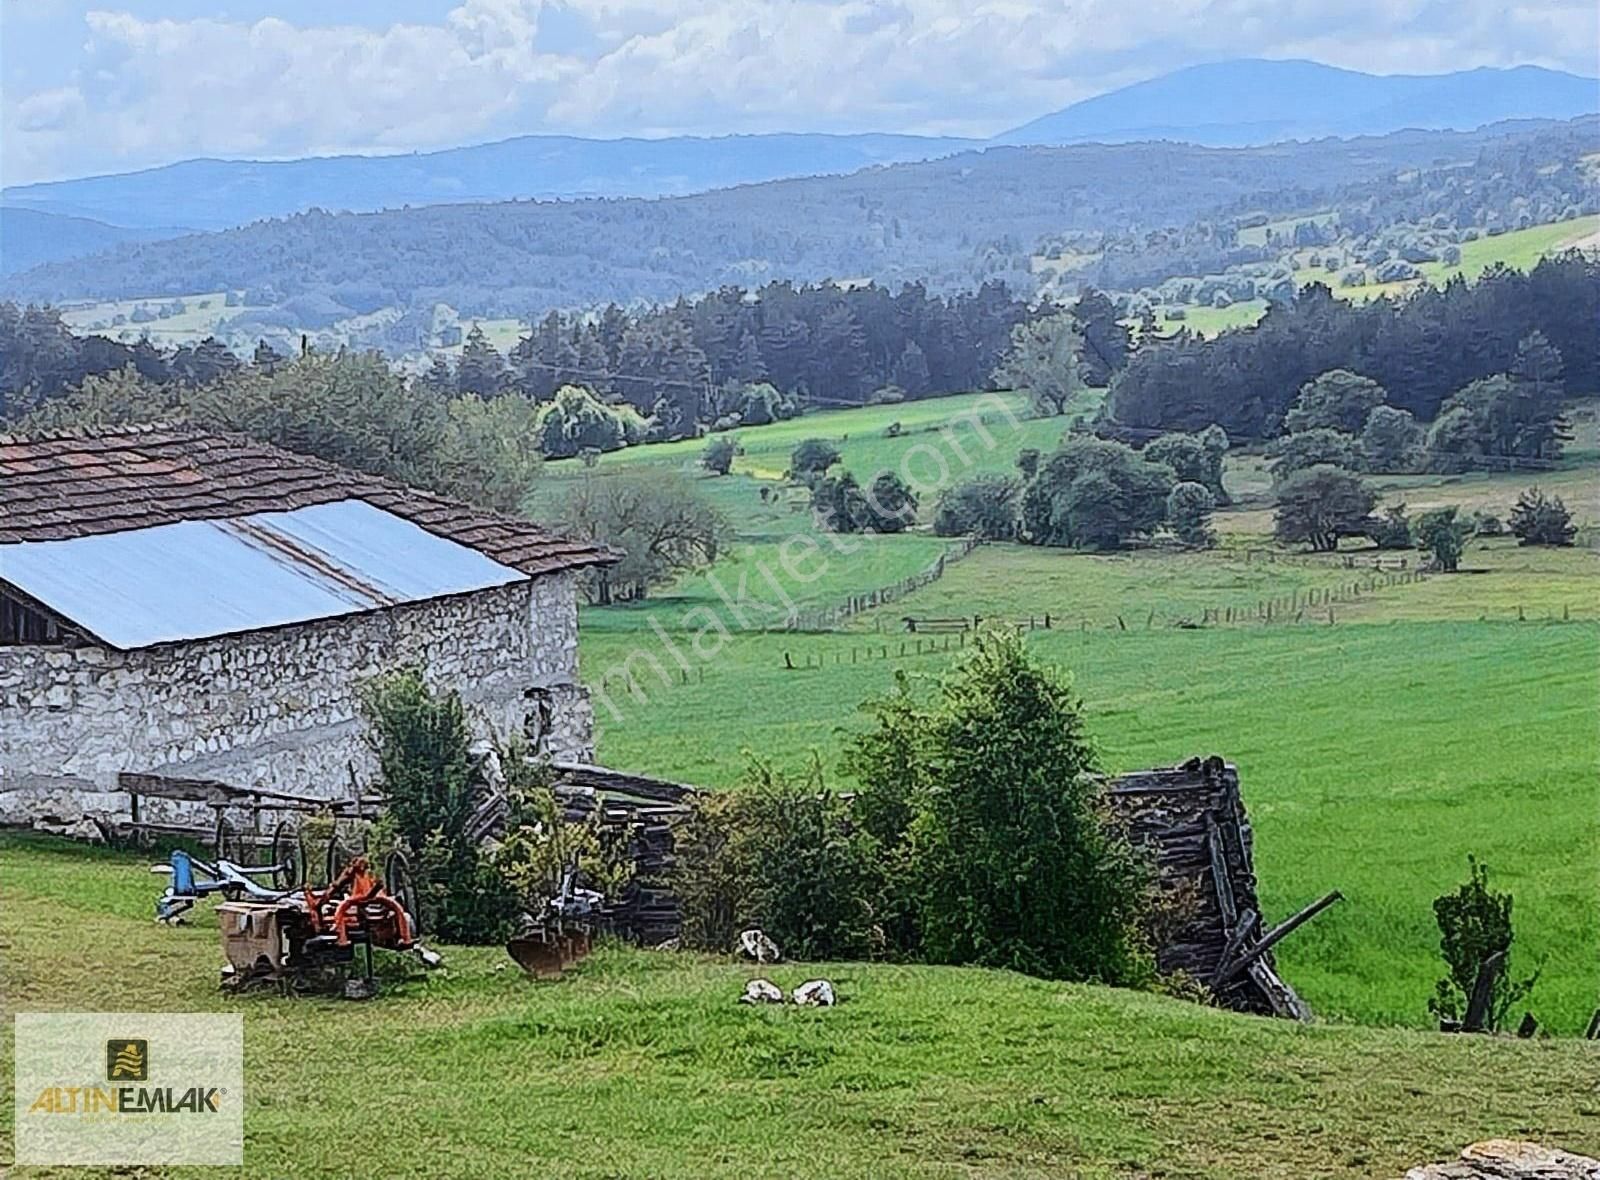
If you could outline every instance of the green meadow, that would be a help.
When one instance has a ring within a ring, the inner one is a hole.
[[[1600,1152],[1596,1048],[1576,1040],[1523,1041],[1322,1023],[1313,1027],[1239,1015],[1148,994],[1052,983],[998,971],[846,963],[780,964],[767,970],[786,989],[819,974],[834,981],[842,1002],[832,1009],[749,1008],[734,1002],[751,970],[737,962],[606,946],[558,982],[529,982],[497,948],[446,948],[441,972],[386,975],[384,996],[364,1004],[262,993],[235,998],[217,992],[218,931],[208,911],[187,928],[156,927],[148,914],[156,883],[140,859],[45,839],[0,836],[0,985],[11,1004],[29,1009],[243,1011],[245,1022],[245,1175],[288,1180],[328,1176],[621,1177],[1127,1177],[1398,1176],[1419,1161],[1454,1158],[1464,1143],[1504,1134]],[[11,1102],[11,1023],[0,1022],[0,1091]],[[17,1180],[67,1179],[83,1170],[12,1166]],[[200,1175],[199,1170],[140,1168],[114,1174],[144,1177]],[[11,1159],[11,1120],[0,1123],[0,1160]]]
[[[1541,972],[1530,1007],[1548,1029],[1573,1036],[1600,1001],[1600,923],[1593,904],[1594,866],[1600,863],[1600,738],[1592,722],[1600,678],[1600,551],[1523,548],[1511,537],[1472,539],[1456,575],[1416,575],[1419,554],[1352,550],[1317,556],[1273,544],[1267,474],[1258,455],[1231,456],[1226,480],[1239,503],[1215,519],[1224,544],[1206,553],[1154,548],[1101,556],[1015,545],[986,545],[948,564],[939,580],[818,634],[784,630],[786,613],[834,606],[927,568],[949,544],[920,529],[901,536],[840,539],[815,532],[802,493],[774,479],[803,437],[830,437],[859,476],[902,464],[918,439],[939,445],[939,428],[977,400],[964,398],[834,413],[739,432],[744,451],[732,477],[693,476],[730,519],[737,539],[727,556],[637,604],[582,612],[582,671],[595,694],[600,757],[606,764],[715,788],[737,788],[753,757],[793,767],[818,756],[837,786],[841,742],[864,722],[859,703],[892,688],[899,674],[934,675],[960,655],[960,636],[907,632],[904,619],[965,617],[1028,626],[1032,650],[1073,675],[1108,770],[1119,772],[1216,752],[1238,764],[1256,832],[1256,861],[1269,917],[1281,917],[1332,887],[1348,899],[1284,944],[1284,970],[1326,1020],[1427,1028],[1426,1002],[1439,967],[1431,901],[1464,879],[1468,855],[1479,856],[1516,896],[1519,967]],[[1531,475],[1473,473],[1459,476],[1373,476],[1384,497],[1421,509],[1452,503],[1505,516]],[[1569,459],[1537,481],[1565,496],[1587,530],[1600,523],[1594,415],[1581,405]],[[696,471],[697,442],[622,451],[589,470],[576,463],[547,464],[547,496],[563,483],[645,463]],[[1001,417],[973,466],[1010,471],[1022,446],[1052,447],[1063,423]],[[805,534],[804,582],[784,572],[784,543]]]

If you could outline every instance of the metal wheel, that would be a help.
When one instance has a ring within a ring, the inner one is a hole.
[[[383,882],[388,893],[395,898],[410,918],[413,939],[419,937],[421,933],[419,894],[409,860],[402,851],[397,849],[390,852],[385,859],[383,873]]]
[[[336,823],[328,839],[325,856],[323,885],[331,883],[341,870],[360,853],[355,837],[347,830],[342,830]]]
[[[305,884],[306,849],[300,835],[298,826],[293,820],[283,819],[275,828],[269,851],[269,863],[277,868],[273,875],[274,888],[286,890]]]

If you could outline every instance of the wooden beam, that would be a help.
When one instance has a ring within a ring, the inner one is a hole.
[[[1226,849],[1223,844],[1220,829],[1212,812],[1208,810],[1205,814],[1205,824],[1211,875],[1215,892],[1222,918],[1224,936],[1231,936],[1238,920],[1237,906],[1227,863]]]
[[[1259,941],[1229,966],[1225,973],[1220,972],[1213,986],[1220,987],[1263,956],[1273,946],[1299,927],[1342,898],[1342,894],[1336,889],[1269,930]]]
[[[1495,984],[1504,966],[1505,951],[1498,951],[1482,961],[1476,976],[1461,1030],[1465,1032],[1485,1032],[1491,1016],[1491,1003]]]
[[[1225,947],[1214,972],[1212,985],[1214,989],[1219,986],[1219,981],[1225,978],[1227,972],[1241,951],[1247,939],[1254,933],[1259,921],[1257,913],[1253,910],[1246,910],[1240,918]]]

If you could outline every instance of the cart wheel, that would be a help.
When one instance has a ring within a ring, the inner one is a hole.
[[[419,895],[409,861],[403,852],[397,849],[389,853],[384,862],[383,883],[388,893],[395,898],[410,919],[413,939],[420,937],[421,932]]]
[[[305,884],[305,849],[297,824],[287,819],[280,822],[275,828],[270,849],[270,863],[279,868],[273,875],[273,884],[277,889],[286,890]]]
[[[219,809],[213,834],[212,851],[214,860],[219,861],[226,859],[237,863],[240,847],[237,834],[233,826]]]
[[[325,856],[325,874],[322,884],[325,886],[333,881],[340,871],[354,859],[359,853],[354,836],[347,831],[342,831],[336,824],[329,836]]]

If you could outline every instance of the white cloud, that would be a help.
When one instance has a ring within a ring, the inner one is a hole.
[[[1193,62],[1231,56],[1306,56],[1356,68],[1420,72],[1531,61],[1588,72],[1598,19],[1588,0],[1513,7],[1489,0],[1170,0],[1158,10],[1120,0],[512,0],[463,0],[436,23],[398,23],[385,28],[256,21],[145,19],[126,12],[91,11],[85,19],[83,52],[61,84],[5,99],[3,172],[6,182],[116,170],[201,154],[273,156],[426,148],[518,133],[651,134],[778,130],[884,130],[986,134],[1101,90]]]

